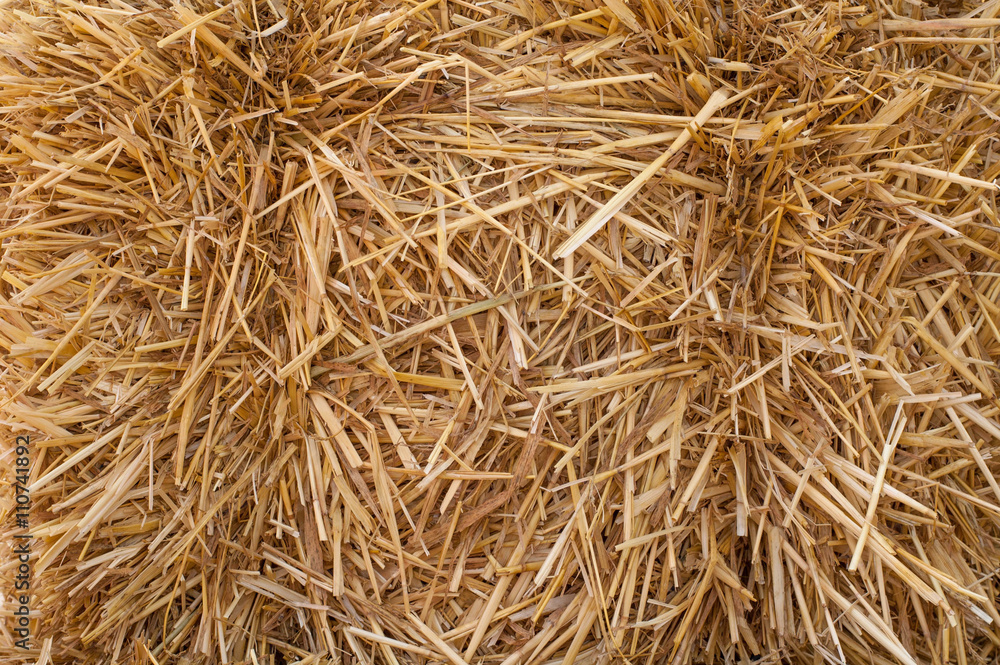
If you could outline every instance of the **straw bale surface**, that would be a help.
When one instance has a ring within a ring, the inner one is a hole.
[[[0,4],[0,403],[2,475],[0,658],[6,663],[429,663],[515,665],[550,663],[988,663],[1000,654],[1000,460],[1000,222],[997,211],[1000,1],[838,0],[545,0],[309,1],[3,0]],[[16,649],[12,629],[15,434],[31,435],[32,650]]]

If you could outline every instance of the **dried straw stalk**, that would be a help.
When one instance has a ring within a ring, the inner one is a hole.
[[[14,649],[7,603],[0,638],[4,663],[534,663],[988,663],[1000,652],[1000,462],[1000,222],[997,211],[1000,1],[560,0],[254,2],[0,1],[0,323],[5,518],[0,548],[11,542],[13,434],[30,433],[33,443],[34,649]],[[5,595],[13,571],[1,562]]]

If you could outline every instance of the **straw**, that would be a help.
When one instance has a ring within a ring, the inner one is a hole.
[[[992,663],[998,658],[1000,543],[1000,252],[997,46],[1000,2],[457,0],[285,2],[16,0],[0,3],[0,563],[0,660],[5,663],[604,665],[610,663]],[[16,645],[16,436],[30,436],[31,636],[28,650]]]

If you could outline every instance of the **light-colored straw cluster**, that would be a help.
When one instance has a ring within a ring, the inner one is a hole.
[[[0,398],[2,490],[0,656],[5,663],[600,665],[716,663],[981,664],[1000,657],[1000,400],[1000,186],[1000,1],[750,0],[301,0],[211,2],[3,0],[0,4]],[[32,649],[16,649],[12,629],[15,435],[31,436]]]

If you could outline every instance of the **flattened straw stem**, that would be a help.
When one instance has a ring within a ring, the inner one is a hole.
[[[873,484],[872,493],[862,527],[848,570],[852,572],[856,570],[874,520],[879,500],[890,460],[902,434],[907,420],[903,412],[903,402],[899,402],[890,430],[890,436],[882,452],[882,458]]]
[[[700,129],[725,103],[729,96],[726,90],[716,90],[684,131],[665,152],[652,162],[638,175],[574,231],[570,238],[563,242],[554,252],[555,258],[564,258],[576,250],[596,233],[637,194],[644,184],[654,176],[668,160],[680,151]]]

